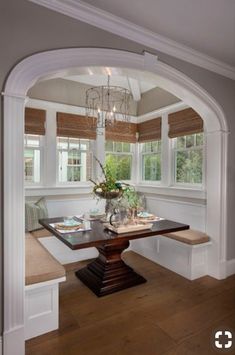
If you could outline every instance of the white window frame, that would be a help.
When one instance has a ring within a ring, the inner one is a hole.
[[[133,122],[142,122],[157,117],[162,117],[161,148],[162,153],[161,166],[161,182],[148,181],[142,180],[141,161],[140,157],[141,153],[140,144],[133,144],[132,168],[131,179],[125,182],[132,184],[140,191],[144,193],[150,193],[182,197],[190,197],[200,199],[206,199],[206,178],[205,174],[206,160],[206,134],[204,134],[203,185],[199,187],[182,184],[174,184],[172,177],[172,157],[173,153],[172,149],[171,140],[168,136],[168,115],[188,107],[188,106],[181,102],[152,112],[138,117],[137,119],[133,116]],[[56,111],[85,115],[85,109],[80,107],[33,99],[29,99],[27,107],[33,107],[46,110],[46,121],[45,148],[41,155],[41,180],[40,185],[32,184],[25,185],[25,192],[27,196],[56,195],[90,193],[93,185],[88,181],[61,183],[58,180],[58,161],[56,129]],[[101,135],[97,135],[96,141],[90,140],[90,150],[92,155],[97,157],[103,163],[105,159],[105,129]],[[92,163],[92,178],[96,179],[96,172],[100,171],[93,158]]]
[[[133,183],[133,177],[136,175],[134,174],[135,168],[135,158],[134,160],[135,146],[134,148],[135,143],[129,143],[130,145],[130,152],[126,152],[106,151],[106,141],[112,142],[114,147],[114,143],[122,143],[122,145],[129,142],[119,142],[107,140],[105,140],[104,154],[105,154],[104,161],[106,158],[106,154],[111,154],[119,156],[128,155],[126,156],[131,156],[131,169],[130,180],[120,180],[127,183]],[[122,149],[123,151],[123,146]]]
[[[24,183],[25,187],[40,187],[44,185],[44,178],[43,180],[44,172],[44,164],[45,138],[43,135],[28,134],[24,134],[24,142],[27,141],[24,144],[24,150],[28,149],[31,150],[36,151],[36,150],[40,152],[40,181],[38,182],[28,181],[24,179]],[[39,137],[39,146],[28,146],[27,144],[28,136],[32,136]]]
[[[67,152],[70,150],[69,147],[70,144],[69,139],[74,139],[71,137],[57,137],[56,142],[56,174],[57,186],[64,186],[62,187],[69,186],[76,186],[83,185],[89,182],[89,180],[81,181],[64,181],[64,182],[59,180],[59,156],[60,152],[64,151]],[[93,148],[92,141],[90,141],[92,140],[80,138],[82,139],[76,138],[79,140],[79,147],[78,151],[80,152],[84,152],[84,151],[91,155],[91,174],[93,174],[93,153],[92,146]],[[58,145],[59,140],[60,138],[69,140],[68,141],[68,149],[59,148]],[[89,148],[88,150],[80,149],[81,143],[82,140],[85,140],[89,142]]]

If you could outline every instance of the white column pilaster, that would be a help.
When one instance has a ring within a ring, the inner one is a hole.
[[[222,278],[227,276],[223,272],[223,265],[226,261],[226,188],[226,169],[225,150],[227,146],[227,133],[221,131],[207,132],[206,139],[206,152],[207,160],[206,175],[207,199],[206,233],[212,238],[212,246],[208,250],[208,274],[217,278]]]
[[[10,96],[4,95],[4,117],[7,117],[4,122],[4,150],[5,154],[4,165],[4,240],[4,320],[3,346],[4,354],[9,355],[24,355],[24,295],[25,273],[25,263],[21,261],[25,260],[24,231],[25,227],[24,210],[24,115],[25,97]]]

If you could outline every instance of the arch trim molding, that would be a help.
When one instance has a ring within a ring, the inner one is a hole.
[[[207,231],[213,238],[214,242],[208,257],[208,269],[210,275],[219,278],[225,277],[222,267],[226,259],[226,207],[227,203],[226,188],[227,165],[226,161],[227,149],[227,135],[228,129],[226,120],[222,109],[212,96],[187,76],[171,67],[159,61],[156,56],[146,52],[139,54],[119,50],[95,48],[70,48],[49,51],[35,54],[23,60],[13,68],[7,79],[3,94],[4,98],[4,323],[3,346],[5,355],[24,355],[24,349],[24,215],[24,176],[23,165],[24,139],[24,112],[25,102],[29,88],[44,77],[54,77],[68,73],[68,69],[76,71],[76,68],[91,66],[106,66],[122,68],[128,68],[134,71],[156,76],[162,88],[169,91],[177,96],[194,109],[204,118],[208,138],[207,153],[212,154],[215,147],[218,158],[215,163],[211,162],[208,178],[214,180],[211,188],[208,183],[207,197],[208,201],[207,207],[215,209],[213,214],[208,213],[207,224]],[[212,219],[216,219],[216,224]]]

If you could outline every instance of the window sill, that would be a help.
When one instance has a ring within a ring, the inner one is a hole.
[[[83,183],[85,184],[77,185],[67,185],[51,186],[53,187],[47,186],[25,186],[25,196],[29,197],[30,196],[50,196],[71,195],[92,194],[92,185],[88,183],[87,184]]]
[[[158,195],[171,197],[195,199],[206,200],[206,191],[199,189],[175,186],[171,186],[167,187],[152,183],[143,183],[135,184],[132,182],[128,181],[129,184],[135,186],[138,191],[151,195]],[[42,186],[25,186],[25,196],[29,197],[32,196],[51,196],[72,195],[76,195],[91,194],[93,185],[88,183],[84,183],[79,185],[59,185],[50,187]]]
[[[146,184],[142,183],[136,185],[137,190],[141,192],[155,195],[159,195],[171,197],[184,198],[195,199],[206,200],[206,192],[205,190],[186,187],[172,186],[160,186],[156,184]]]

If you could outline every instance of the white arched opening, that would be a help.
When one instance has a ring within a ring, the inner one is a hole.
[[[76,68],[91,66],[104,66],[126,68],[132,71],[134,77],[148,76],[150,81],[153,75],[157,76],[160,87],[172,93],[194,109],[204,118],[207,135],[207,214],[206,231],[212,238],[213,242],[208,255],[208,274],[217,278],[225,277],[224,267],[226,258],[226,176],[227,134],[228,130],[224,113],[216,101],[201,87],[182,73],[157,60],[157,57],[147,53],[141,55],[128,52],[108,49],[90,48],[74,48],[49,51],[33,55],[20,62],[11,72],[6,82],[4,94],[4,338],[4,355],[24,355],[24,182],[23,163],[24,141],[24,110],[27,91],[38,80],[48,76],[53,77],[71,72],[76,73]]]

